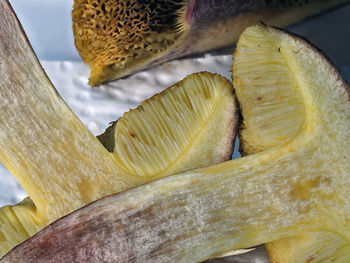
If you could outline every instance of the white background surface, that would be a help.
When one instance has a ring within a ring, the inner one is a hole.
[[[228,55],[205,55],[199,58],[186,59],[171,62],[147,71],[136,74],[131,77],[96,88],[92,88],[87,85],[89,69],[81,60],[74,46],[73,36],[71,28],[71,16],[72,0],[10,0],[38,56],[52,81],[59,92],[73,110],[84,123],[95,135],[100,133],[107,127],[109,122],[116,120],[127,110],[138,105],[145,99],[180,80],[190,73],[206,70],[219,73],[231,80],[232,47],[218,53],[229,52]],[[289,28],[292,31],[307,37],[314,44],[325,51],[340,70],[344,77],[350,80],[350,25],[349,21],[350,5],[325,15],[314,18]],[[0,165],[0,205],[13,204],[24,198],[26,194],[4,167]]]

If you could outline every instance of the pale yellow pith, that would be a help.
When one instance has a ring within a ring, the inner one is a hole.
[[[213,78],[202,78],[192,74],[192,78],[188,79],[185,84],[192,88],[186,89],[176,88],[180,83],[163,94],[157,95],[151,100],[144,102],[140,107],[125,114],[125,118],[118,120],[115,130],[115,148],[116,158],[121,167],[134,174],[155,178],[163,177],[165,175],[180,172],[179,167],[183,170],[188,170],[195,163],[200,163],[204,166],[219,162],[220,158],[225,155],[224,148],[215,147],[214,142],[224,145],[229,135],[224,133],[230,130],[227,125],[231,125],[231,121],[227,119],[225,125],[225,118],[233,118],[232,113],[227,112],[227,105],[234,103],[229,90],[223,91],[217,86],[228,85],[221,77],[217,76]],[[214,112],[223,112],[220,116]],[[218,140],[210,139],[214,135]],[[203,127],[209,127],[205,131]]]
[[[348,106],[333,103],[328,91],[334,96],[342,90],[337,75],[334,75],[334,69],[327,69],[328,65],[323,65],[319,54],[311,54],[308,62],[306,53],[309,46],[294,44],[280,36],[271,30],[255,27],[241,36],[235,56],[235,62],[233,66],[234,78],[234,84],[237,96],[243,108],[242,114],[244,119],[240,136],[244,154],[251,154],[286,144],[297,137],[307,129],[313,134],[313,143],[307,143],[308,148],[312,147],[316,150],[330,147],[323,155],[317,156],[309,155],[298,161],[309,165],[310,174],[300,182],[289,192],[307,203],[295,218],[305,216],[314,208],[318,207],[316,211],[322,214],[332,207],[327,205],[337,198],[342,205],[342,201],[345,196],[339,196],[336,186],[343,187],[337,180],[347,180],[348,166],[344,161],[348,153],[342,155],[345,147],[341,143],[341,137],[346,142],[349,138],[349,131],[343,130],[345,122],[349,120]],[[331,224],[332,232],[311,232],[304,235],[276,241],[267,245],[271,258],[275,262],[350,262],[350,251],[346,240],[349,232],[340,230],[338,220],[334,219],[317,226],[314,231],[327,230]],[[335,209],[334,214],[330,213],[328,217],[335,218],[339,212]],[[308,87],[314,88],[309,91],[298,87]],[[342,179],[334,178],[334,172],[339,175]],[[312,202],[317,196],[322,198],[316,202]],[[319,218],[315,217],[315,227],[318,223]],[[345,98],[344,94],[339,94]],[[303,55],[306,59],[302,60]]]
[[[341,263],[350,262],[350,249],[348,241],[337,233],[329,232],[313,232],[309,233],[305,233],[301,235],[290,238],[287,238],[267,244],[267,248],[272,258],[273,262],[279,262],[283,263],[286,262],[305,263],[324,262]]]
[[[263,41],[263,36],[256,34],[246,35],[240,39],[240,49],[236,49],[234,69],[235,73],[234,84],[242,109],[243,122],[241,126],[240,136],[242,149],[245,154],[256,153],[280,144],[296,135],[303,124],[304,120],[304,107],[301,95],[297,85],[283,56],[283,51],[281,47],[275,46],[273,42]],[[252,50],[252,43],[259,43],[254,46],[254,50]],[[245,56],[239,56],[242,51]]]
[[[15,164],[12,171],[20,182],[26,181],[25,188],[34,202],[28,199],[18,205],[3,207],[0,211],[0,253],[4,254],[51,222],[88,203],[104,196],[131,188],[169,174],[222,162],[230,157],[235,123],[235,103],[230,82],[218,75],[207,73],[198,73],[188,77],[171,88],[146,101],[138,108],[127,113],[117,123],[113,133],[104,135],[115,139],[114,151],[110,153],[95,139],[70,111],[64,114],[66,105],[61,100],[55,102],[56,112],[63,112],[63,118],[59,124],[67,128],[62,132],[45,134],[36,140],[32,153],[37,161],[16,163],[23,147],[17,145],[16,155],[4,165]],[[52,152],[52,163],[40,163],[40,150],[48,140],[47,136],[55,139],[51,141],[57,152]],[[34,117],[43,119],[48,127],[53,127],[57,124],[55,118],[43,112]],[[53,96],[48,87],[42,87],[49,90],[47,96]],[[67,156],[67,161],[60,159]],[[62,167],[61,162],[67,165]]]

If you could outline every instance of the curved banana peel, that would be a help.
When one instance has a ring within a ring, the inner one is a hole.
[[[91,76],[89,82],[93,87],[102,83],[127,76],[136,72],[173,59],[203,52],[235,44],[243,29],[260,21],[276,26],[286,26],[330,9],[350,2],[349,0],[282,1],[276,0],[216,0],[212,1],[192,0],[139,1],[135,0],[130,1],[82,0],[75,0],[72,14],[75,43],[82,58],[91,67]]]
[[[278,90],[279,85],[291,87],[300,95],[302,121],[298,122],[300,128],[287,133],[290,137],[280,136],[284,141],[268,149],[263,149],[257,153],[210,167],[188,171],[157,180],[130,190],[103,198],[80,209],[55,222],[7,254],[0,262],[24,262],[30,259],[43,262],[64,261],[165,262],[198,262],[234,249],[249,247],[311,232],[325,231],[337,233],[346,239],[350,239],[350,230],[348,222],[350,217],[349,200],[350,175],[349,150],[343,142],[350,141],[350,95],[349,86],[339,73],[319,51],[305,40],[275,28],[258,25],[246,29],[240,38],[257,45],[242,45],[235,55],[238,64],[241,52],[256,54],[253,63],[259,65],[264,49],[270,50],[272,41],[276,45],[270,73],[285,69],[279,61],[280,56],[284,57],[288,70],[292,73],[294,86],[286,79],[274,79],[263,93],[255,97],[256,102],[273,100],[271,90]],[[256,73],[264,73],[265,69],[258,66],[246,68],[245,77],[234,81],[253,82],[258,80]],[[288,98],[289,90],[274,95]],[[246,61],[241,60],[238,66]]]

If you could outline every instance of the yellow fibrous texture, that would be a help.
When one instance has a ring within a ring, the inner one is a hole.
[[[346,239],[340,236],[339,234],[331,232],[316,232],[312,233],[306,233],[303,235],[284,239],[267,244],[267,248],[273,263],[278,263],[276,262],[286,263],[290,262],[297,263],[309,263],[324,262],[341,263],[350,262],[350,246]]]
[[[303,47],[293,49],[287,46],[282,46],[279,40],[272,35],[267,38],[266,32],[258,30],[249,30],[240,38],[239,47],[236,51],[235,62],[233,66],[235,91],[243,109],[242,113],[243,121],[240,132],[242,155],[252,154],[272,148],[292,140],[305,126],[305,109],[303,105],[303,98],[299,90],[297,79],[304,80],[298,70],[294,68],[286,53],[291,52],[296,56],[305,51]],[[267,247],[273,262],[291,262],[295,263],[304,262],[350,262],[350,247],[347,241],[337,233],[321,231],[308,233],[298,236],[287,238],[269,243]],[[306,198],[309,194],[309,188],[313,188],[316,184],[306,181],[296,193]],[[304,68],[305,73],[312,74],[312,68]],[[330,117],[324,116],[325,121]],[[340,117],[334,117],[335,120]]]
[[[133,187],[170,174],[218,163],[229,159],[232,153],[237,117],[235,102],[231,83],[220,75],[203,72],[191,75],[163,92],[145,101],[137,108],[126,113],[103,134],[98,137],[110,152],[103,148],[96,139],[84,137],[75,138],[71,136],[87,131],[85,127],[78,125],[75,116],[64,134],[44,131],[34,144],[38,151],[34,150],[32,154],[37,156],[32,161],[43,159],[38,149],[48,144],[44,136],[49,136],[56,150],[53,154],[58,162],[45,162],[37,164],[40,173],[17,173],[17,179],[27,181],[26,189],[30,196],[34,196],[35,204],[29,198],[17,205],[0,208],[0,253],[4,254],[51,222],[92,201],[113,193],[126,190]],[[43,119],[52,125],[53,117],[39,114],[35,117]],[[67,107],[63,102],[56,101],[56,108],[59,113],[61,107]],[[16,154],[21,154],[22,145],[17,145]],[[59,124],[62,128],[66,121],[64,117]],[[66,161],[60,160],[63,156],[68,157]],[[70,146],[73,140],[76,147]],[[81,145],[88,147],[84,150]],[[16,171],[14,166],[11,171]]]
[[[240,48],[235,51],[235,62],[232,69],[235,73],[234,84],[237,96],[244,111],[242,112],[243,120],[240,129],[241,150],[243,154],[247,154],[256,153],[272,147],[291,139],[295,136],[302,126],[304,121],[304,107],[301,95],[297,83],[293,77],[287,62],[282,53],[282,47],[276,45],[273,41],[262,41],[263,35],[253,31],[246,34],[240,40]],[[254,45],[254,52],[251,52],[252,46]],[[240,56],[241,51],[245,56]]]
[[[20,203],[16,205],[12,206],[7,206],[0,209],[0,257],[2,256],[10,250],[16,245],[22,242],[36,233],[43,227],[40,221],[36,215],[36,209],[34,204],[28,197]]]
[[[97,84],[110,78],[114,71],[120,70],[126,67],[133,67],[133,63],[137,60],[146,60],[150,57],[165,50],[170,45],[174,44],[175,40],[180,36],[177,18],[178,14],[185,6],[184,0],[172,0],[160,1],[152,0],[148,1],[126,0],[112,0],[108,1],[102,0],[76,0],[74,4],[74,9],[72,14],[73,20],[73,27],[75,38],[75,44],[82,57],[91,68],[91,74],[90,83],[93,85]]]
[[[112,142],[109,143],[109,147],[113,146],[111,150],[115,152],[119,165],[127,171],[140,176],[160,176],[179,172],[179,168],[186,170],[193,166],[194,162],[204,166],[217,163],[221,160],[230,158],[231,150],[228,146],[232,143],[226,139],[232,137],[234,131],[230,127],[237,120],[232,111],[227,111],[227,105],[235,104],[229,90],[220,88],[229,85],[227,81],[218,75],[213,76],[208,73],[195,74],[162,93],[157,95],[141,104],[138,108],[127,113],[111,127],[107,134],[112,136]],[[222,111],[221,117],[214,113]],[[214,142],[222,147],[213,146]],[[187,89],[179,88],[184,85]],[[217,137],[216,141],[210,138]],[[205,131],[203,127],[209,127]]]

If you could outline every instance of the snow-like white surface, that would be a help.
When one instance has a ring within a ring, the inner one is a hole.
[[[65,61],[61,62],[47,61],[41,63],[58,91],[67,103],[90,130],[95,135],[102,133],[109,123],[118,119],[126,111],[137,106],[144,100],[172,85],[192,73],[202,71],[207,71],[219,73],[231,80],[232,55],[220,56],[214,56],[208,55],[203,58],[191,59],[185,59],[171,62],[117,81],[97,87],[92,87],[87,84],[89,74],[89,70],[87,66],[80,62],[73,62]]]

